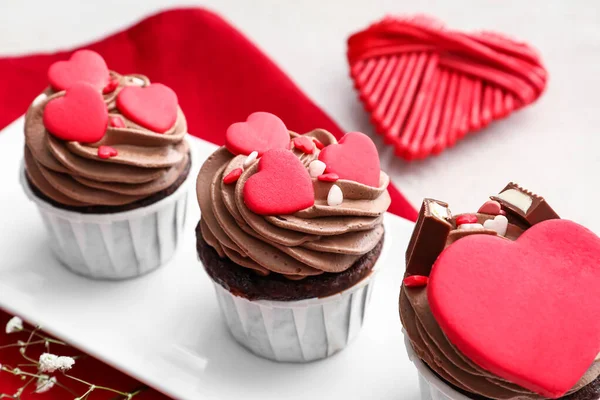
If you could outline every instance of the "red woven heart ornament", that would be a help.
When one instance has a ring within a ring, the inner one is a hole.
[[[384,136],[386,143],[393,145],[398,156],[408,160],[421,159],[452,146],[469,132],[479,130],[494,120],[506,117],[512,112],[535,101],[546,88],[547,74],[537,53],[529,46],[500,35],[486,32],[464,33],[447,29],[439,22],[427,17],[387,18],[348,38],[348,57],[352,79],[377,131]]]
[[[433,266],[428,282],[428,297],[432,313],[448,338],[462,353],[481,367],[509,381],[549,398],[561,397],[576,384],[590,366],[600,350],[600,303],[596,292],[600,284],[600,238],[582,226],[568,220],[554,219],[535,224],[514,242],[493,235],[472,235],[458,240],[443,251]]]

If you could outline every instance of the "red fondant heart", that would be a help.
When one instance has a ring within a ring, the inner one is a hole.
[[[107,66],[103,58],[96,52],[89,50],[79,50],[74,53],[68,61],[59,61],[52,64],[48,71],[48,79],[52,87],[58,91],[67,89],[77,82],[86,82],[101,91],[108,83],[110,78]]]
[[[99,91],[90,84],[79,82],[67,89],[64,96],[58,97],[48,102],[44,108],[43,117],[44,126],[53,135],[60,139],[67,141],[75,141],[83,143],[91,143],[96,142],[104,136],[108,122],[108,111],[103,98]]]
[[[348,39],[348,56],[352,79],[378,132],[384,136],[386,142],[394,145],[397,155],[408,160],[426,157],[431,154],[436,154],[453,145],[469,131],[475,131],[489,124],[492,120],[502,118],[537,99],[546,87],[547,74],[537,53],[525,44],[516,42],[496,34],[484,33],[467,34],[446,29],[441,23],[429,18],[417,18],[409,19],[387,18],[352,36]]]
[[[128,118],[140,125],[151,130],[162,134],[172,128],[176,121],[178,102],[177,96],[171,88],[159,83],[155,83],[144,87],[136,86],[128,86],[119,92],[116,102],[117,108]]]
[[[240,154],[248,155],[253,151],[257,151],[260,158],[267,151],[271,149],[287,149],[290,144],[290,138],[289,133],[283,121],[276,116],[272,114],[264,112],[255,112],[249,116],[245,122],[234,123],[227,129],[225,141],[225,145],[230,152],[237,155]]]
[[[327,146],[323,149],[319,155],[319,160],[326,164],[325,174],[333,173],[338,175],[339,179],[352,180],[369,186],[378,187],[380,175],[380,165],[378,153],[376,147],[371,139],[365,134],[358,132],[350,132],[340,139],[339,144],[335,144]]]
[[[261,158],[258,164],[258,172],[250,177],[246,182],[243,189],[244,201],[250,210],[261,215],[281,215],[290,214],[314,205],[314,191],[311,178],[307,170],[302,163],[293,153],[286,149],[273,149],[266,152]]]
[[[428,297],[433,314],[450,341],[465,355],[483,368],[509,381],[550,398],[560,397],[574,386],[587,370],[600,350],[600,302],[597,293],[600,283],[600,238],[582,226],[568,220],[548,220],[530,228],[515,242],[491,235],[471,235],[457,241],[442,252],[433,267],[428,284]]]

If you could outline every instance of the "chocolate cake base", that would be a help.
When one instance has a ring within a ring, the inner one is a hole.
[[[196,229],[197,247],[198,255],[210,277],[216,282],[234,294],[252,300],[261,300],[290,301],[325,297],[336,294],[356,284],[369,275],[382,250],[384,238],[380,240],[376,247],[356,261],[350,268],[340,273],[324,273],[320,275],[307,277],[301,280],[290,280],[279,274],[273,273],[266,276],[261,276],[249,269],[241,266],[226,258],[221,258],[211,246],[207,244],[202,235],[199,223]]]
[[[566,396],[561,397],[555,400],[596,400],[600,399],[600,376],[593,381],[589,384],[585,386],[578,391]],[[442,378],[430,368],[430,369],[438,378],[457,391],[465,395],[474,400],[494,400],[489,398],[478,395],[473,394],[460,389],[449,383]]]
[[[57,208],[78,212],[84,214],[109,214],[128,211],[148,206],[159,201],[175,192],[183,183],[188,176],[191,168],[191,159],[189,159],[187,164],[182,173],[174,183],[170,186],[145,198],[139,200],[135,202],[119,206],[81,206],[83,207],[65,205],[57,202],[43,194],[31,181],[27,175],[26,176],[27,182],[30,188],[35,195]]]

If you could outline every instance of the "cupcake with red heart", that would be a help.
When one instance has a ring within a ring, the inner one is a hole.
[[[213,281],[223,315],[235,339],[257,355],[277,361],[306,362],[327,357],[342,349],[358,332],[362,324],[384,238],[383,215],[391,203],[387,189],[389,177],[380,170],[378,153],[370,137],[358,132],[348,133],[338,141],[330,132],[318,129],[302,135],[289,131],[279,118],[269,113],[258,112],[249,116],[247,121],[231,124],[226,133],[226,144],[210,156],[202,167],[197,180],[197,194],[202,216],[197,228],[197,251],[206,271]]]
[[[38,205],[51,239],[51,245],[59,260],[71,270],[85,276],[104,279],[121,279],[135,277],[155,269],[172,256],[180,238],[185,216],[186,195],[189,191],[191,159],[189,146],[186,141],[187,125],[175,93],[165,85],[151,82],[143,75],[121,75],[108,69],[103,58],[95,52],[84,50],[74,53],[68,61],[57,62],[50,66],[48,73],[49,87],[33,101],[25,117],[25,142],[23,186],[29,197]]]
[[[459,400],[538,400],[551,399],[574,400],[597,400],[600,396],[600,302],[595,294],[600,284],[600,238],[577,223],[560,218],[543,198],[511,182],[498,194],[482,205],[478,212],[453,216],[446,203],[430,199],[425,200],[406,254],[406,272],[400,294],[400,312],[409,356],[419,371],[422,399]]]

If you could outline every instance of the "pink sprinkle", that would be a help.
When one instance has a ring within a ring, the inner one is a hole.
[[[315,145],[313,141],[307,137],[305,136],[301,136],[293,139],[293,141],[294,147],[298,149],[306,154],[312,154],[314,151]]]
[[[99,146],[97,150],[97,154],[99,158],[103,159],[107,159],[118,155],[118,151],[114,148],[109,146]]]
[[[111,127],[120,128],[125,128],[126,126],[124,121],[122,117],[120,116],[111,116],[109,119],[109,124]]]
[[[103,88],[102,92],[103,94],[107,94],[111,93],[117,88],[119,83],[117,78],[111,78],[108,84]]]
[[[318,177],[319,182],[320,181],[329,182],[337,182],[335,181],[339,180],[339,176],[337,174],[333,173],[326,173],[328,174],[323,174]]]
[[[223,182],[226,184],[230,184],[236,182],[239,178],[241,175],[243,171],[241,168],[237,168],[233,170],[223,178]]]
[[[427,285],[428,283],[428,279],[430,279],[426,276],[416,275],[412,275],[407,277],[406,277],[403,282],[406,287],[422,287]]]

